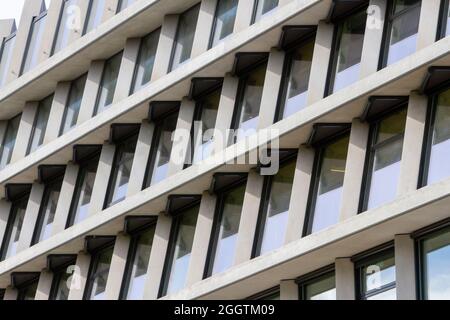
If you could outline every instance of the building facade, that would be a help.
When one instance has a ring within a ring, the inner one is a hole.
[[[377,300],[450,299],[450,36],[450,0],[52,0],[48,9],[42,0],[27,0],[18,27],[13,20],[0,20],[0,300],[190,299]]]

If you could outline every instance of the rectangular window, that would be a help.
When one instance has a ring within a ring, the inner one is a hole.
[[[83,96],[85,85],[87,78],[86,74],[73,81],[72,80],[69,96],[65,107],[64,114],[60,131],[60,135],[64,134],[74,127],[75,127],[77,122]]]
[[[114,243],[107,246],[102,248],[91,254],[91,263],[88,278],[84,295],[84,300],[105,300],[105,292],[114,248]]]
[[[10,163],[12,154],[14,148],[19,127],[21,118],[21,114],[9,120],[6,127],[6,130],[2,144],[0,148],[0,170],[6,167]]]
[[[429,185],[443,180],[450,177],[450,151],[450,89],[446,89],[446,90],[433,95],[430,100],[432,104],[430,122],[428,132],[427,150],[426,155],[424,169],[424,175],[422,184]]]
[[[43,12],[40,16],[34,17],[32,22],[25,52],[24,59],[21,70],[20,75],[24,74],[35,67],[39,62],[41,51],[40,49],[42,44],[44,35],[45,27],[47,16],[47,12]]]
[[[137,61],[135,69],[133,84],[131,92],[132,93],[136,92],[150,82],[154,66],[157,48],[160,35],[160,29],[159,29],[142,38],[141,42]]]
[[[83,35],[88,33],[99,26],[102,22],[103,15],[105,10],[106,0],[90,0],[89,4],[87,16],[85,25]]]
[[[28,202],[29,194],[27,193],[21,197],[14,200],[11,207],[6,230],[4,236],[2,245],[1,260],[6,259],[15,255],[17,251],[17,248],[21,232]]]
[[[267,66],[267,60],[264,63],[254,67],[254,68],[240,77],[238,93],[237,105],[234,116],[234,124],[233,128],[236,130],[235,135],[235,143],[256,132],[258,126],[260,109],[263,90]]]
[[[359,299],[362,300],[396,300],[396,274],[394,252],[393,248],[368,257],[356,262],[356,281],[358,289]]]
[[[414,53],[417,48],[417,38],[421,7],[421,0],[394,0],[389,2],[387,25],[383,62],[382,67],[388,66]]]
[[[96,154],[83,161],[80,165],[76,185],[76,187],[72,201],[71,206],[69,217],[67,223],[67,227],[77,224],[84,220],[88,217],[89,206],[91,201],[91,197],[93,189],[100,155]]]
[[[442,38],[446,37],[450,35],[450,0],[446,0],[442,2],[442,13],[440,33],[440,38]],[[0,85],[1,87],[1,82]]]
[[[364,9],[347,17],[343,20],[337,23],[336,27],[331,70],[331,74],[329,82],[328,93],[331,94],[340,90],[350,85],[359,80],[360,74],[360,68],[362,53],[367,17],[366,9]]]
[[[63,180],[63,176],[59,176],[52,181],[47,183],[45,187],[40,209],[33,237],[32,243],[35,244],[45,240],[49,238],[52,234],[52,229],[58,202],[61,190]]]
[[[365,187],[362,211],[378,207],[390,202],[396,198],[397,194],[397,190],[400,173],[405,128],[406,124],[407,108],[402,108],[376,120],[371,125],[370,147],[366,166],[368,175],[364,182]]]
[[[253,18],[253,22],[255,22],[259,21],[262,17],[262,16],[276,8],[278,6],[279,0],[255,0]]]
[[[110,180],[107,198],[106,207],[109,207],[125,199],[127,192],[136,146],[138,137],[138,132],[135,133],[116,145],[115,157]]]
[[[182,64],[189,60],[191,56],[192,49],[197,23],[199,13],[200,5],[196,5],[179,16],[178,27],[174,45],[172,55],[172,60],[171,64],[170,71],[176,69]]]
[[[17,300],[22,301],[28,301],[35,300],[35,296],[36,296],[39,279],[39,277],[37,277],[37,278],[30,281],[25,284],[21,285],[18,289],[18,293]]]
[[[70,20],[77,9],[78,0],[64,0],[62,11],[60,15],[58,24],[58,28],[55,41],[53,45],[53,50],[52,55],[58,52],[69,44],[72,28],[72,22]]]
[[[117,12],[121,12],[122,11],[128,7],[137,0],[119,0],[119,3]]]
[[[266,176],[263,191],[263,195],[260,210],[260,215],[258,223],[257,243],[255,256],[258,256],[278,248],[284,245],[286,231],[288,219],[288,215],[293,181],[296,165],[295,157],[290,157],[290,159],[281,164],[278,173],[273,176]]]
[[[418,251],[420,283],[420,298],[426,300],[450,300],[450,279],[449,275],[450,265],[450,230],[447,226],[432,233],[430,233],[418,239]]]
[[[144,292],[151,250],[155,233],[156,225],[155,223],[148,228],[134,232],[131,236],[130,248],[128,254],[126,270],[122,287],[121,294],[122,299],[131,300],[142,300]]]
[[[234,186],[230,189],[222,191],[218,194],[218,198],[212,239],[212,243],[210,253],[211,254],[210,258],[209,269],[207,273],[208,276],[223,272],[230,268],[233,264],[235,255],[239,228],[246,187],[246,183],[242,182],[238,186]]]
[[[2,45],[0,49],[0,88],[4,86],[6,83],[8,76],[9,69],[10,65],[15,42],[16,40],[16,35],[15,33],[4,39]]]
[[[105,62],[102,78],[97,97],[94,115],[96,115],[102,112],[108,108],[112,104],[119,74],[122,57],[122,52],[117,54]]]
[[[316,156],[314,174],[315,180],[314,180],[311,204],[309,209],[310,217],[308,223],[308,234],[317,232],[337,223],[339,221],[340,209],[347,156],[349,141],[349,134],[345,134],[323,146],[316,149]]]
[[[285,61],[279,106],[279,111],[277,116],[278,120],[284,119],[303,109],[306,105],[307,101],[309,81],[315,40],[312,38],[302,43],[301,45],[287,51]]]
[[[169,115],[159,120],[155,124],[155,131],[152,142],[152,146],[149,161],[145,186],[148,187],[154,185],[163,180],[167,177],[170,158],[172,147],[172,133],[175,131],[178,117],[178,112],[174,112]]]
[[[56,270],[52,270],[53,274],[53,279],[50,293],[49,300],[65,301],[68,300],[70,290],[69,283],[70,285],[70,280],[75,270],[76,259],[71,261],[63,265],[58,267]]]
[[[54,95],[52,95],[39,102],[38,108],[36,112],[35,120],[33,126],[27,152],[27,155],[37,150],[43,143],[48,121],[51,108],[53,100]]]
[[[313,274],[307,275],[299,280],[299,288],[300,300],[313,300],[317,301],[336,300],[336,293],[335,272],[329,268],[325,268],[324,270]]]
[[[172,228],[168,253],[166,260],[165,274],[162,288],[160,296],[170,295],[179,291],[185,287],[186,283],[190,260],[199,210],[199,204],[197,204],[174,217]]]
[[[194,125],[191,134],[191,143],[193,150],[193,163],[201,162],[212,154],[214,130],[218,111],[221,94],[221,87],[220,87],[196,100],[196,109],[194,117]]]
[[[238,4],[238,0],[219,0],[217,4],[212,34],[210,47],[214,47],[220,42],[228,36],[233,33]]]

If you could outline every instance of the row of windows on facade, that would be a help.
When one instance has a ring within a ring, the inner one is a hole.
[[[363,7],[361,10],[337,21],[333,55],[331,60],[330,73],[327,95],[342,89],[358,80],[364,35],[367,16]],[[287,117],[303,109],[307,104],[308,85],[314,48],[314,32],[309,38],[294,46],[286,49],[287,53],[284,71],[284,76],[276,121]],[[394,1],[390,10],[389,28],[381,66],[389,65],[416,51],[416,44],[421,1],[399,2]],[[242,96],[241,111],[238,128],[246,130],[257,128],[266,64],[241,76],[247,82]],[[160,33],[159,29],[142,38],[130,94],[150,83]],[[189,60],[199,9],[199,4],[180,15],[178,31],[174,46],[171,69]],[[112,104],[121,62],[122,54],[119,53],[106,61],[95,105],[93,116],[105,110]],[[60,130],[60,136],[76,126],[83,96],[87,75],[85,74],[72,82]],[[215,24],[211,39],[213,45],[232,33],[238,1],[221,0],[218,4]],[[43,144],[48,119],[52,105],[53,94],[40,102],[28,148],[27,154],[33,152]],[[10,120],[2,144],[0,155],[0,168],[3,168],[10,163],[20,122],[21,114]],[[278,3],[265,1],[257,11],[263,13],[274,7]],[[443,22],[440,37],[450,33],[450,29]],[[450,12],[447,1],[444,13],[445,21],[450,21]],[[205,123],[205,129],[214,128],[213,123]]]
[[[186,11],[180,18],[176,45],[174,49],[171,69],[174,69],[187,60],[190,56],[200,5],[193,9]],[[20,74],[21,75],[32,69],[39,63],[39,48],[43,40],[47,16],[47,11],[43,11],[39,16],[34,17],[31,26]],[[211,38],[210,46],[214,46],[233,32],[238,0],[220,0],[217,5],[214,29]],[[58,24],[58,29],[52,46],[51,55],[55,54],[67,46],[71,40],[70,33],[73,24],[69,21],[74,13],[73,9],[81,0],[65,0],[61,12]],[[156,33],[144,42],[142,50],[143,60],[136,82],[136,87],[140,87],[151,79],[147,78],[151,73],[158,35]],[[104,10],[107,4],[105,0],[89,0],[88,12],[82,34],[86,34],[98,27],[102,22]],[[13,52],[16,34],[14,33],[4,39],[0,49],[0,88],[5,84],[9,67]],[[266,13],[278,6],[278,0],[255,0],[253,22],[257,21]],[[117,12],[121,11],[137,0],[119,0]]]
[[[418,299],[431,300],[450,300],[449,264],[450,266],[450,230],[448,221],[416,232],[412,235],[416,242],[415,256],[417,267]],[[351,258],[355,268],[355,290],[357,299],[366,300],[397,300],[395,255],[393,244],[390,243]],[[174,221],[171,239],[175,241],[171,246],[166,256],[166,266],[160,291],[160,295],[172,294],[185,287],[188,266],[191,256],[198,208],[195,206],[185,212]],[[155,229],[155,224],[149,224],[132,233],[125,272],[120,292],[120,299],[139,300],[143,298],[150,256]],[[91,252],[91,264],[83,298],[89,300],[100,300],[104,299],[114,248],[114,239]],[[337,295],[334,266],[329,266],[298,278],[299,300],[335,300]],[[65,262],[53,268],[53,279],[49,299],[54,300],[67,300],[70,292],[70,279],[73,273],[76,256],[67,257]],[[39,280],[39,272],[34,277],[17,286],[19,300],[34,300]],[[280,298],[279,287],[276,287],[246,299],[276,300]],[[223,262],[217,262],[217,257],[212,261],[213,269]],[[4,290],[0,290],[0,300],[4,294]]]

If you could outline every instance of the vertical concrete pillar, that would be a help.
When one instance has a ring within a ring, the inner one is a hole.
[[[261,201],[262,190],[264,181],[264,177],[253,171],[251,171],[248,176],[241,216],[236,247],[237,248],[235,256],[234,264],[237,265],[251,259],[253,245],[258,217],[259,208]]]
[[[18,293],[17,289],[12,287],[13,286],[8,286],[6,289],[3,300],[8,301],[13,300],[17,300],[18,294]]]
[[[355,293],[355,278],[354,265],[350,258],[337,258],[335,262],[336,292],[337,300],[356,300]]]
[[[386,0],[370,0],[368,9],[368,13],[365,31],[362,53],[361,60],[360,79],[364,78],[378,71],[378,64],[380,56],[385,22],[387,2]]]
[[[0,241],[3,241],[4,238],[4,234],[6,230],[10,212],[11,208],[11,203],[5,200],[6,199],[1,199],[0,202]]]
[[[398,191],[398,195],[402,195],[416,190],[418,186],[418,181],[420,170],[421,156],[424,133],[426,121],[426,117],[428,104],[428,100],[426,96],[422,96],[414,92],[410,93],[407,116],[404,139]]]
[[[173,45],[175,40],[178,24],[179,15],[166,15],[164,18],[159,39],[155,57],[155,61],[153,70],[151,78],[151,81],[155,81],[168,73]]]
[[[64,3],[65,0],[52,0],[49,7],[47,11],[47,15],[44,33],[46,35],[42,39],[42,43],[41,47],[42,49],[40,56],[39,61],[44,61],[49,58],[51,54],[54,41],[57,35],[58,29],[58,25],[62,9],[63,9]]]
[[[310,75],[308,87],[308,97],[307,104],[310,105],[321,100],[324,97],[327,79],[329,62],[331,55],[334,30],[334,26],[323,21],[320,21],[318,25],[314,48]]]
[[[297,283],[293,280],[281,280],[280,285],[280,300],[299,300],[299,289]]]
[[[275,115],[278,99],[281,82],[283,73],[283,69],[285,53],[275,48],[271,48],[266,73],[260,109],[259,120],[258,126],[260,130],[268,127],[274,123]]]
[[[90,255],[84,252],[80,252],[77,257],[74,272],[72,276],[72,279],[69,292],[68,300],[82,300],[85,288],[88,280],[89,272],[91,257]]]
[[[187,159],[189,149],[190,141],[190,133],[193,121],[194,114],[195,108],[195,102],[185,97],[182,101],[180,107],[176,128],[173,138],[173,143],[168,170],[168,177],[182,170]]]
[[[216,153],[221,151],[225,149],[228,145],[230,136],[227,131],[230,129],[235,106],[239,82],[239,79],[228,74],[224,78],[221,94],[214,133],[214,142],[213,152]]]
[[[105,296],[106,300],[117,300],[119,299],[123,276],[124,276],[130,242],[130,237],[124,234],[118,234],[115,243],[109,272],[105,292]]]
[[[313,168],[315,153],[314,149],[300,146],[297,158],[296,166],[293,183],[289,208],[287,228],[285,238],[285,245],[301,238],[303,234],[310,185],[313,172]]]
[[[141,42],[139,38],[130,38],[132,39],[127,39],[122,57],[115,93],[114,94],[113,103],[123,100],[129,96],[131,86],[133,79],[135,67],[139,51],[140,43]]]
[[[86,121],[93,117],[94,110],[100,85],[103,72],[104,64],[104,60],[100,61],[93,61],[90,66],[85,85],[79,114],[77,121],[77,125],[81,124]]]
[[[38,102],[27,102],[24,108],[22,113],[15,144],[14,147],[11,158],[11,164],[25,157],[27,150],[35,118],[38,108]]]
[[[202,0],[201,3],[196,29],[195,35],[194,37],[191,58],[194,58],[208,50],[209,46],[216,8],[218,0]]]
[[[15,79],[19,76],[21,70],[22,62],[25,56],[25,52],[31,27],[33,21],[33,17],[38,16],[42,11],[45,7],[44,0],[27,0],[24,4],[19,26],[17,30],[15,44],[12,52],[12,56],[8,75],[7,82],[13,81]]]
[[[50,296],[53,278],[53,274],[51,271],[44,269],[41,273],[39,279],[38,285],[36,293],[35,300],[49,300]]]
[[[65,109],[69,94],[71,86],[71,82],[60,82],[57,86],[55,92],[52,104],[50,111],[48,123],[52,125],[47,126],[44,138],[44,144],[48,143],[58,138],[60,132],[61,126],[63,120]]]
[[[33,235],[37,221],[39,213],[45,187],[44,185],[39,183],[35,182],[32,186],[23,222],[18,244],[17,252],[20,252],[30,247]]]
[[[162,278],[164,265],[169,241],[172,223],[172,218],[169,216],[162,213],[158,217],[149,263],[143,299],[146,300],[153,300],[157,299]]]
[[[102,148],[100,157],[94,182],[88,214],[90,216],[97,213],[102,211],[103,209],[109,181],[113,164],[115,152],[115,146],[109,143],[105,143]]]
[[[256,1],[239,1],[237,9],[234,29],[234,33],[240,32],[241,31],[245,29],[249,26],[250,26],[253,14],[254,2]]]
[[[395,257],[396,279],[397,300],[416,300],[417,278],[415,272],[415,251],[414,240],[407,234],[395,235]]]
[[[418,35],[417,44],[417,50],[422,49],[434,43],[435,42],[438,30],[438,25],[440,17],[441,0],[426,0],[421,2],[421,11],[420,15]]]
[[[140,130],[136,147],[136,150],[131,170],[129,183],[127,193],[127,198],[141,191],[143,186],[145,175],[144,175],[150,153],[154,129],[154,123],[144,120],[141,124]]]
[[[75,191],[79,168],[79,166],[71,162],[67,164],[65,173],[58,202],[56,209],[55,214],[52,231],[52,235],[57,234],[65,229],[69,214],[71,204]]]
[[[195,232],[190,263],[187,278],[187,282],[186,286],[188,287],[202,280],[206,262],[209,245],[210,237],[212,229],[217,197],[206,192],[204,192],[202,196]]]
[[[358,214],[359,204],[359,196],[361,191],[362,183],[364,176],[364,171],[366,155],[366,151],[368,143],[369,131],[369,126],[367,123],[363,123],[358,119],[353,119],[351,129],[350,139],[349,143],[344,177],[340,216],[340,222]]]
[[[102,22],[104,22],[109,19],[113,17],[116,14],[118,6],[119,0],[106,0],[105,3],[104,11],[102,19]]]

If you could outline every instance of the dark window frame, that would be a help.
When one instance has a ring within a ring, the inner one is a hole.
[[[260,1],[265,1],[263,0],[254,0],[252,12],[251,21],[250,25],[252,25],[257,22],[256,19],[258,6]],[[265,15],[267,13],[271,11],[276,9],[276,8],[280,6],[279,0],[278,1],[277,6],[276,6],[272,9],[262,14],[261,17]]]
[[[312,284],[332,276],[336,277],[335,272],[335,264],[330,265],[326,266],[312,272],[306,274],[297,278],[296,282],[298,286],[299,294],[299,300],[306,300],[307,292],[306,294],[306,289],[308,285]],[[336,288],[336,283],[335,286]]]
[[[22,283],[19,287],[15,288],[17,289],[17,300],[19,301],[23,301],[25,297],[26,293],[26,292],[31,286],[35,284],[37,285],[39,281],[39,276],[37,276],[32,279],[29,280],[24,283]]]
[[[30,155],[32,153],[41,147],[44,143],[45,136],[48,126],[48,120],[47,118],[47,123],[45,125],[45,129],[41,137],[41,140],[39,145],[36,150],[32,151],[31,149],[34,136],[36,129],[37,123],[39,116],[40,111],[41,113],[42,102],[51,97],[53,97],[52,99],[52,103],[50,104],[53,104],[54,98],[55,98],[54,93],[53,93],[40,100],[38,103],[37,109],[34,116],[32,129],[31,130],[28,140],[26,152],[26,156]],[[50,108],[49,116],[50,118],[50,114],[52,105],[51,105]]]
[[[4,149],[6,137],[9,129],[10,129],[11,125],[12,122],[17,118],[19,118],[19,124],[18,128],[19,130],[22,114],[23,113],[19,113],[19,114],[11,118],[7,121],[7,124],[3,137],[0,147],[0,155],[2,155]],[[11,154],[7,162],[7,164],[5,167],[10,163],[12,155],[12,151]],[[16,134],[15,143],[17,140],[17,136]],[[0,58],[1,56],[1,51],[0,53]],[[15,148],[15,144],[14,142],[14,146]],[[1,161],[1,157],[0,159]]]
[[[214,36],[216,31],[217,25],[217,16],[219,8],[220,1],[225,1],[223,0],[217,0],[216,3],[216,7],[215,7],[213,23],[211,30],[211,31],[208,42],[208,50],[212,48],[213,46]],[[224,38],[219,41],[221,41],[227,37],[232,35],[234,33],[234,29],[233,32],[228,35]],[[237,13],[235,16],[235,20],[237,16]],[[235,21],[234,25],[236,25],[236,20]]]
[[[280,295],[280,285],[273,287],[248,297],[243,300],[263,301],[267,299],[277,295]]]
[[[56,32],[53,41],[52,39],[52,43],[50,53],[50,57],[54,55],[58,37],[60,30],[62,20],[66,3],[70,0],[63,0],[63,3],[60,10],[58,17],[56,28]]]
[[[48,12],[49,11],[45,10],[32,18],[32,20],[30,28],[28,32],[26,44],[20,67],[19,77],[20,76],[24,74],[24,72],[25,64],[29,53],[31,42],[31,40],[35,30],[35,24],[46,17],[47,17]]]
[[[442,0],[441,3],[438,25],[438,32],[436,37],[436,41],[440,40],[446,37],[446,32],[447,32],[446,28],[447,24],[448,14],[450,7],[450,1],[448,0]]]
[[[64,134],[64,126],[68,111],[68,104],[72,96],[74,85],[77,81],[81,80],[83,77],[87,77],[86,78],[84,86],[85,87],[87,80],[88,73],[84,73],[84,74],[71,81],[69,92],[65,100],[64,110],[62,119],[58,135],[58,137]],[[72,129],[78,125],[76,124],[70,129]],[[81,105],[80,107],[80,112],[81,110]],[[83,96],[82,94],[82,98],[83,100]]]
[[[49,300],[56,300],[56,298],[58,291],[59,285],[61,281],[64,274],[67,273],[67,268],[72,265],[76,265],[76,259],[74,259],[62,265],[57,267],[56,269],[52,270],[53,276],[50,292],[49,296]]]

